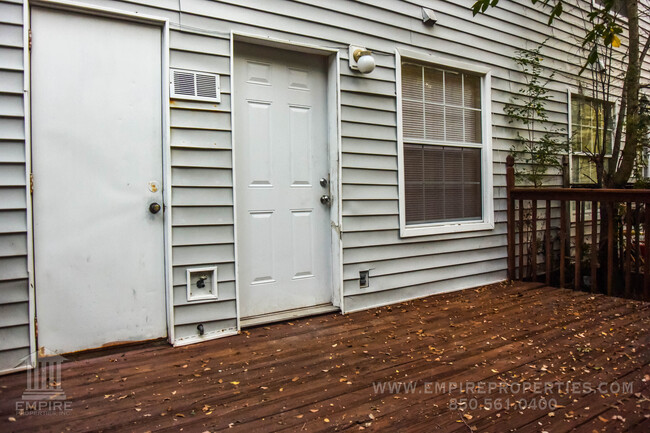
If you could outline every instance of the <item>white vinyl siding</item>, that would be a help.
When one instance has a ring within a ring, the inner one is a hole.
[[[176,341],[181,343],[189,338],[196,338],[198,334],[197,325],[203,324],[206,335],[236,330],[233,205],[232,198],[232,166],[230,120],[230,97],[229,40],[223,36],[208,36],[196,32],[172,30],[170,36],[170,64],[172,68],[197,70],[219,75],[220,102],[194,101],[171,98],[172,233],[172,273],[174,316],[174,332]],[[219,300],[187,301],[187,269],[217,266]]]
[[[26,132],[24,126],[25,119],[23,45],[23,5],[18,1],[0,2],[0,372],[10,370],[25,365],[23,359],[29,355],[31,336],[29,311],[28,246],[27,190],[29,182],[26,172],[26,153],[25,148]]]
[[[516,93],[524,80],[512,59],[516,49],[535,46],[550,37],[544,50],[544,65],[559,72],[550,84],[552,100],[548,106],[550,119],[568,126],[567,83],[577,87],[581,60],[576,32],[581,30],[581,12],[568,7],[549,32],[546,12],[527,1],[517,0],[473,18],[466,2],[455,0],[361,0],[353,1],[279,0],[183,0],[107,2],[94,0],[79,0],[83,4],[100,4],[132,12],[170,19],[170,67],[220,74],[221,103],[175,100],[170,101],[172,186],[172,277],[176,338],[197,336],[197,324],[203,323],[207,332],[236,328],[234,241],[233,237],[232,140],[230,125],[230,35],[232,31],[340,49],[341,176],[344,310],[352,311],[506,279],[506,240],[505,159],[518,133],[503,114],[503,107]],[[481,131],[483,142],[493,142],[492,162],[481,167],[494,186],[484,188],[494,209],[493,230],[477,230],[466,222],[445,233],[424,233],[414,237],[402,237],[400,221],[398,99],[399,64],[395,49],[437,56],[449,70],[463,70],[453,63],[480,65],[492,74],[491,83],[485,86],[482,111],[492,119]],[[3,247],[0,254],[0,305],[13,304],[28,307],[26,176],[19,174],[25,163],[24,98],[23,94],[22,1],[0,1],[0,98],[0,170],[7,173],[0,182],[0,234]],[[0,369],[29,352],[29,328],[24,315],[11,308],[12,319],[0,328]],[[218,266],[219,302],[186,302],[186,268]],[[365,76],[348,69],[348,45],[362,45],[375,53],[377,68]],[[434,8],[439,22],[432,28],[422,24],[421,7]],[[370,269],[369,288],[359,288],[359,271]],[[589,9],[590,1],[579,1],[581,9]],[[650,70],[646,62],[643,73],[648,79]],[[621,52],[625,52],[627,41],[623,37]],[[644,17],[641,26],[650,24]]]

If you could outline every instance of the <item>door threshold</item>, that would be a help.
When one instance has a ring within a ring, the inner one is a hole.
[[[340,311],[340,308],[330,304],[322,304],[314,306],[301,308],[270,313],[254,316],[247,317],[240,320],[240,324],[242,328],[277,322],[304,317],[336,312]]]

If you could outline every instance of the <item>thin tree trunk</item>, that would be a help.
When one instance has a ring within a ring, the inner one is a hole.
[[[617,170],[613,173],[611,181],[613,187],[623,187],[628,181],[632,173],[637,155],[637,148],[640,141],[639,126],[639,112],[640,106],[639,101],[640,79],[640,46],[638,4],[638,0],[625,0],[628,15],[629,39],[628,66],[625,77],[626,99],[626,112],[625,145],[622,149],[622,155],[620,163]]]

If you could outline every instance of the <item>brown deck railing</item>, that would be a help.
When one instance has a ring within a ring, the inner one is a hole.
[[[650,300],[650,196],[650,190],[635,189],[529,188],[515,186],[514,157],[507,156],[507,173],[508,278],[512,280],[537,279],[544,277],[546,284],[564,287],[571,285],[577,290],[589,288],[593,292],[601,291],[611,295],[640,298]],[[591,209],[585,214],[585,205],[591,203]],[[542,218],[538,204],[543,203]],[[588,285],[583,280],[584,276],[588,276]],[[589,263],[583,270],[583,260]],[[590,232],[585,236],[585,228]]]

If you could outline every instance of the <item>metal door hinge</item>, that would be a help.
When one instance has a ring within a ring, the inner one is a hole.
[[[28,49],[31,50],[32,46],[32,31],[33,30],[29,29],[28,34]]]
[[[36,316],[34,319],[34,328],[35,336],[37,339],[38,335],[38,322]]]
[[[30,194],[33,194],[34,186],[34,180],[33,173],[30,173],[30,177],[29,175],[30,181]]]

